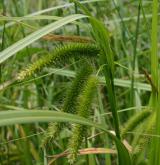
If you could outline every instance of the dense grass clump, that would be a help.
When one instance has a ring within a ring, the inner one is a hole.
[[[49,0],[45,1],[21,0],[17,1],[1,0],[0,5],[0,115],[0,165],[33,165],[69,164],[80,165],[125,165],[160,165],[160,97],[159,36],[159,5],[158,0],[148,1],[139,0],[135,1],[124,0],[120,1],[100,0],[86,0],[82,1],[74,0],[67,1],[61,0]]]

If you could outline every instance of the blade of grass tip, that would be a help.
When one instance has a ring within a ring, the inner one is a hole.
[[[133,54],[132,69],[131,81],[131,85],[130,100],[130,105],[131,107],[134,106],[135,93],[134,90],[134,83],[135,79],[134,77],[135,69],[137,58],[137,44],[139,32],[140,19],[141,7],[140,3],[139,2],[138,10],[137,21],[135,34],[134,45]]]
[[[153,0],[152,13],[153,13],[152,18],[152,25],[151,42],[151,72],[152,80],[156,88],[159,89],[158,84],[159,86],[158,62],[158,25],[158,8],[159,4],[158,0]],[[152,106],[156,113],[156,117],[155,132],[153,132],[157,135],[160,135],[160,111],[159,102],[158,102],[160,97],[159,95],[159,91],[157,92],[152,86]],[[160,159],[159,155],[160,151],[160,142],[159,138],[155,138],[155,136],[152,140],[151,151],[149,162],[149,164],[160,165]]]
[[[63,18],[48,25],[47,25],[39,30],[36,31],[22,39],[17,42],[4,50],[0,53],[0,64],[16,53],[32,43],[36,41],[47,34],[58,29],[63,26],[76,20],[79,19],[87,17],[86,15],[79,14],[75,14],[73,15],[67,16]]]

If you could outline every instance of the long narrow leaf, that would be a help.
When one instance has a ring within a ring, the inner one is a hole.
[[[39,122],[68,122],[81,124],[85,125],[92,126],[105,132],[115,141],[118,152],[118,153],[122,158],[123,156],[123,164],[131,165],[131,160],[129,159],[130,157],[128,152],[124,145],[122,144],[118,138],[117,138],[111,133],[103,127],[103,125],[98,124],[79,116],[65,113],[61,112],[50,111],[44,110],[46,111],[40,110],[21,110],[23,111],[17,110],[13,110],[15,111],[4,111],[0,112],[0,126],[4,126],[16,124],[32,123]]]
[[[45,13],[52,12],[59,9],[63,9],[66,8],[64,9],[74,6],[74,3],[65,3],[65,4],[52,7],[40,10],[24,16],[23,18],[28,17],[37,16]],[[83,4],[97,2],[104,1],[106,0],[85,0],[87,1],[79,2]],[[12,27],[10,26],[16,25],[17,22],[10,22],[5,25],[6,27],[4,28]],[[0,31],[2,31],[4,27],[2,26],[0,26]],[[19,21],[19,22],[23,20],[24,19],[21,19],[17,21]]]
[[[7,48],[3,51],[0,54],[0,64],[16,53],[32,43],[39,39],[45,35],[56,30],[61,27],[78,19],[82,19],[81,18],[87,17],[87,16],[79,14],[73,14],[75,15],[71,15],[63,18],[55,22],[48,25],[47,25],[39,30],[36,31],[24,38]]]

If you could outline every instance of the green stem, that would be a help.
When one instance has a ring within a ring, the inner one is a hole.
[[[158,44],[157,46],[158,40],[158,4],[159,6],[158,0],[153,0],[152,17],[152,25],[151,42],[151,74],[153,83],[156,88],[159,89],[158,84],[159,86],[159,82],[158,65]],[[152,87],[152,106],[156,113],[156,124],[155,133],[156,135],[160,135],[160,114],[159,99],[160,101],[159,91],[155,90],[156,89]],[[159,138],[154,137],[152,143],[151,153],[150,158],[150,162],[148,163],[156,165],[160,165],[160,159],[159,155],[160,151],[160,142]]]
[[[136,63],[137,57],[137,43],[139,31],[140,19],[140,15],[141,7],[139,3],[138,12],[137,21],[136,28],[135,37],[134,46],[133,55],[132,68],[132,72],[131,76],[132,74],[131,82],[131,86],[130,101],[131,102],[130,105],[131,107],[134,106],[134,80],[135,82],[134,76]]]
[[[76,3],[74,3],[75,9],[75,14],[79,13],[78,12],[78,7]],[[77,33],[77,35],[80,35],[80,30],[79,25],[76,25]]]

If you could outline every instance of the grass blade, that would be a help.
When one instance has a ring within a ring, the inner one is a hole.
[[[159,87],[159,82],[158,57],[158,44],[157,46],[158,40],[158,7],[159,5],[158,0],[153,0],[153,6],[152,11],[153,15],[152,20],[152,25],[151,42],[151,74],[153,83],[156,88],[153,88],[152,86],[152,106],[155,111],[156,115],[155,133],[156,135],[160,135],[160,111],[159,102],[160,98]],[[160,142],[159,138],[154,137],[152,140],[152,148],[150,158],[150,162],[148,163],[156,165],[160,165],[160,159],[159,155],[160,151]]]
[[[80,19],[86,17],[87,17],[87,16],[79,14],[74,14],[76,15],[71,15],[63,18],[55,22],[48,25],[47,25],[39,30],[36,31],[24,38],[7,48],[3,51],[0,54],[0,64],[16,53],[24,48],[37,40],[47,34],[56,30],[61,27],[78,19]]]
[[[14,111],[6,111],[0,112],[0,126],[4,126],[16,124],[32,123],[39,122],[68,122],[80,124],[90,126],[92,126],[105,132],[106,133],[115,141],[118,152],[121,158],[120,165],[124,164],[131,165],[131,162],[129,154],[127,150],[123,144],[122,144],[118,138],[117,138],[111,133],[103,127],[103,125],[98,124],[79,116],[65,113],[61,112],[49,111],[45,110],[32,110],[28,111],[22,110],[24,111],[16,110]]]

